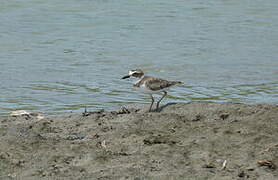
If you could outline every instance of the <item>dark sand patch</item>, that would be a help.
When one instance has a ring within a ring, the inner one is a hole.
[[[272,105],[247,105],[228,103],[203,103],[172,104],[167,105],[158,113],[146,113],[147,108],[142,110],[126,109],[110,112],[102,111],[84,114],[76,114],[63,117],[46,118],[41,120],[31,117],[0,117],[1,124],[0,129],[0,179],[95,179],[219,179],[265,179],[269,180],[278,178],[278,171],[275,166],[259,166],[257,162],[261,160],[270,160],[274,165],[278,165],[278,106]],[[226,168],[222,169],[223,163],[226,159]]]

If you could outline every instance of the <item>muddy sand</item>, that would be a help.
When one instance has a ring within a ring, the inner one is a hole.
[[[101,111],[78,114],[72,114],[62,117],[47,117],[39,119],[32,115],[0,117],[0,179],[67,179],[71,180],[102,179],[134,179],[138,180],[149,179],[167,180],[172,179],[252,179],[270,180],[278,179],[278,105],[249,105],[225,103],[195,102],[189,103],[167,104],[161,108],[159,112],[147,112],[147,107],[140,109],[122,109],[115,111]]]

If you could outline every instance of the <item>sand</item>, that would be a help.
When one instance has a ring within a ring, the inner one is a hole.
[[[106,111],[90,112],[83,114],[71,114],[61,117],[48,117],[37,119],[36,116],[28,115],[0,117],[0,179],[67,179],[72,180],[81,179],[134,179],[138,180],[149,179],[158,179],[162,180],[177,179],[256,179],[267,180],[278,179],[278,171],[276,167],[278,163],[278,105],[250,105],[226,103],[194,102],[188,103],[168,104],[162,107],[159,112],[147,112],[147,107],[140,109],[122,109],[115,111]]]

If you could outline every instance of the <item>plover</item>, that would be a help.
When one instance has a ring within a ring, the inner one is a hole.
[[[152,102],[149,108],[149,112],[151,112],[152,107],[155,100],[152,94],[155,94],[163,92],[164,93],[162,97],[157,101],[156,110],[158,110],[159,106],[159,105],[162,100],[167,94],[167,92],[168,88],[172,86],[177,84],[181,84],[183,82],[177,81],[170,81],[158,78],[147,76],[145,76],[143,71],[141,69],[137,69],[133,70],[130,70],[127,76],[122,77],[122,79],[133,77],[140,79],[136,81],[133,85],[135,87],[146,93],[150,94]]]

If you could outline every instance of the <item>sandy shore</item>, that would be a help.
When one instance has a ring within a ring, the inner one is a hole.
[[[278,171],[276,167],[278,163],[278,105],[248,105],[228,103],[194,103],[166,104],[159,113],[153,112],[148,114],[147,108],[139,109],[124,109],[110,112],[102,111],[83,114],[70,114],[65,117],[47,117],[38,120],[35,116],[0,117],[1,126],[0,131],[0,179],[81,179],[135,179],[139,180],[146,179],[226,179],[252,179],[270,180],[278,178]]]

